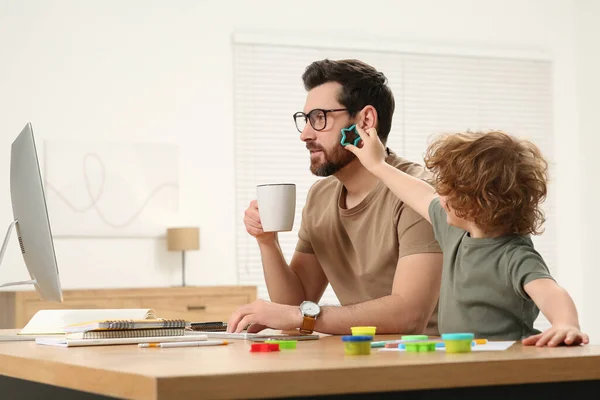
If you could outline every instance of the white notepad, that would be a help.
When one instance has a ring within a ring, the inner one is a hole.
[[[61,347],[73,347],[94,346],[117,345],[122,345],[144,343],[169,342],[190,341],[190,335],[185,336],[155,337],[142,337],[110,339],[67,339],[63,337],[57,338],[47,337],[49,338],[44,338],[40,337],[35,340],[36,344]],[[208,339],[206,335],[194,335],[192,340],[199,341],[203,341]]]
[[[472,352],[485,351],[504,351],[510,348],[516,341],[491,341],[485,344],[477,344],[472,347]],[[392,348],[380,348],[379,351],[388,352],[406,352],[406,349]],[[445,348],[439,347],[435,350],[445,352]]]

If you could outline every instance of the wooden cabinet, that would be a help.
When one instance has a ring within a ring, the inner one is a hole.
[[[136,288],[123,289],[63,290],[63,303],[57,303],[42,301],[37,293],[33,291],[0,292],[0,328],[23,328],[34,314],[40,309],[82,309],[87,308],[96,309],[119,308],[153,308],[159,318],[180,318],[194,322],[227,321],[233,311],[242,305],[256,300],[257,290],[255,286],[207,286],[203,287]]]

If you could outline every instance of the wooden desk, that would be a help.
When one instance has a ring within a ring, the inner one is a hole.
[[[78,348],[60,348],[37,345],[32,342],[0,342],[0,375],[119,398],[146,399],[212,398],[258,398],[418,390],[495,385],[514,385],[530,383],[596,380],[596,386],[600,380],[600,345],[574,348],[542,348],[524,347],[519,344],[504,352],[474,352],[469,354],[373,352],[370,356],[345,356],[340,338],[331,336],[315,341],[298,342],[298,349],[271,353],[249,353],[250,342],[236,340],[233,345],[193,348],[141,349],[134,345]],[[377,336],[377,340],[392,339],[388,336]]]

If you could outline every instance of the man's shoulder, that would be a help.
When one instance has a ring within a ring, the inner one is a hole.
[[[388,148],[387,150],[388,154],[386,158],[386,163],[408,174],[417,178],[430,180],[432,178],[432,174],[426,170],[424,166],[420,164],[401,157],[394,152]]]
[[[338,179],[333,176],[330,176],[325,178],[320,179],[313,183],[309,190],[306,201],[307,205],[315,202],[330,201],[335,195],[339,190],[341,183]]]

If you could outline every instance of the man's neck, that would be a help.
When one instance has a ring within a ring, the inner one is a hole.
[[[344,186],[347,192],[346,197],[347,208],[351,208],[362,201],[377,184],[379,180],[362,165],[358,159],[355,159],[341,170],[336,173],[335,176]]]

